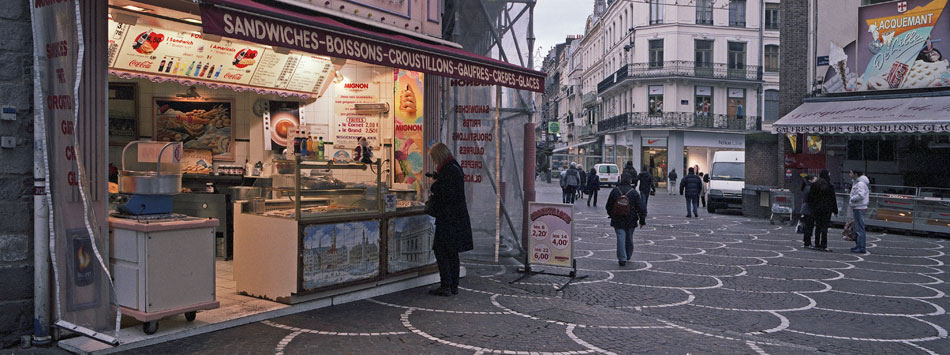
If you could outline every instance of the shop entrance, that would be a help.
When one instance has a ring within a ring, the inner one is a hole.
[[[641,160],[642,164],[648,168],[650,173],[654,178],[654,182],[657,187],[665,188],[667,185],[668,159],[668,149],[664,147],[643,147],[642,150]]]

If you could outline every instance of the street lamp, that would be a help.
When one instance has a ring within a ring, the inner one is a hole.
[[[635,27],[630,27],[628,30],[628,44],[623,47],[626,53],[628,58],[627,63],[631,65],[632,59],[632,54],[629,52],[634,49],[634,39],[636,30]]]

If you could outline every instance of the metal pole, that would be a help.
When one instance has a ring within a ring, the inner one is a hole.
[[[536,201],[536,194],[535,183],[537,158],[536,151],[536,144],[535,123],[529,122],[524,125],[523,136],[523,203],[523,215],[522,236],[521,241],[527,255],[528,252],[527,247],[530,224],[529,221],[529,203]],[[528,44],[528,64],[529,68],[534,68],[533,56],[535,39],[534,35],[533,22],[534,2],[529,5],[528,30],[527,40]]]
[[[495,112],[494,119],[493,136],[495,144],[495,181],[500,182],[500,174],[501,151],[499,135],[499,123],[501,100],[501,86],[496,85],[495,102]],[[500,184],[495,189],[496,193],[495,224],[495,240],[494,261],[498,263],[499,257],[501,222],[501,192]]]

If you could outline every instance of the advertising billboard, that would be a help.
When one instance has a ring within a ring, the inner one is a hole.
[[[830,40],[828,67],[824,82],[825,92],[850,92],[913,89],[950,86],[950,62],[942,53],[950,53],[950,17],[947,13],[948,0],[910,0],[884,3],[860,7],[858,11],[858,26],[856,40],[849,43],[836,43]]]

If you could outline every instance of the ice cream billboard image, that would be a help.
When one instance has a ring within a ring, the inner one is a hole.
[[[393,182],[407,184],[411,186],[418,191],[421,187],[421,176],[424,164],[423,149],[423,111],[424,105],[423,96],[424,78],[422,73],[405,70],[396,69],[394,85],[396,105],[395,116],[394,160],[397,162],[394,166]]]
[[[860,72],[852,78],[848,78],[844,63],[847,59],[833,53],[830,65],[840,67],[838,73],[846,78],[846,91],[892,90],[950,86],[950,63],[941,53],[950,53],[950,19],[946,13],[948,0],[909,0],[907,1],[890,2],[859,8],[859,27],[857,45],[857,68]]]

